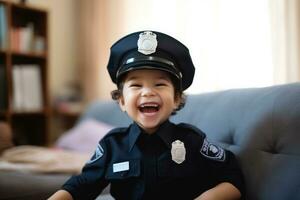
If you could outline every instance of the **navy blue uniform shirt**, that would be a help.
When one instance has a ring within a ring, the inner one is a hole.
[[[116,199],[130,200],[143,199],[183,199],[187,200],[196,198],[200,194],[222,182],[230,182],[243,193],[243,177],[237,163],[234,155],[229,151],[223,149],[207,141],[205,134],[195,127],[187,124],[180,124],[176,125],[168,121],[160,126],[156,133],[150,135],[143,132],[137,124],[133,123],[127,128],[118,128],[111,131],[100,141],[94,155],[91,159],[84,167],[81,174],[70,178],[64,185],[63,189],[69,191],[75,200],[80,199],[95,199],[109,183],[111,185],[111,195]],[[174,141],[179,142],[179,162],[175,162],[172,156],[172,148],[177,147],[178,145],[174,145]]]

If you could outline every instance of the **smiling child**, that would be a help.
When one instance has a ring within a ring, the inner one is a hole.
[[[111,53],[108,65],[108,70],[112,80],[117,86],[116,90],[112,92],[112,98],[117,101],[122,111],[126,112],[132,120],[130,127],[117,128],[111,131],[100,141],[94,154],[84,167],[81,174],[70,178],[59,191],[54,194],[50,199],[95,199],[109,183],[111,195],[116,199],[130,200],[145,199],[176,199],[187,200],[191,199],[206,200],[228,200],[239,199],[244,196],[244,186],[242,173],[233,153],[222,148],[208,141],[205,134],[193,125],[181,123],[175,124],[169,121],[169,117],[184,106],[185,98],[183,91],[191,85],[194,77],[194,66],[187,48],[177,40],[165,34],[152,31],[144,31],[130,34],[122,38],[111,47]]]

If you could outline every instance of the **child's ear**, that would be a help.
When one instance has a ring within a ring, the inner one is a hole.
[[[121,95],[118,100],[118,104],[119,104],[121,110],[124,112],[126,111],[124,97]]]
[[[178,95],[176,95],[174,99],[174,110],[176,110],[179,106],[182,100],[180,96]]]

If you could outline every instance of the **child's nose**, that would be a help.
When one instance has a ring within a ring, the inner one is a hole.
[[[154,92],[152,88],[150,87],[144,87],[142,90],[142,94],[140,95],[145,96],[153,96],[154,94]]]

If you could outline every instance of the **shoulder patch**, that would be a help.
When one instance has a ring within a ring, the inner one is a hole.
[[[224,162],[226,158],[226,154],[224,149],[216,145],[211,143],[206,139],[204,139],[200,152],[203,156],[212,160]]]
[[[104,153],[104,151],[101,145],[99,144],[98,144],[96,149],[95,152],[92,157],[87,163],[88,164],[89,164],[93,163],[102,157]]]

